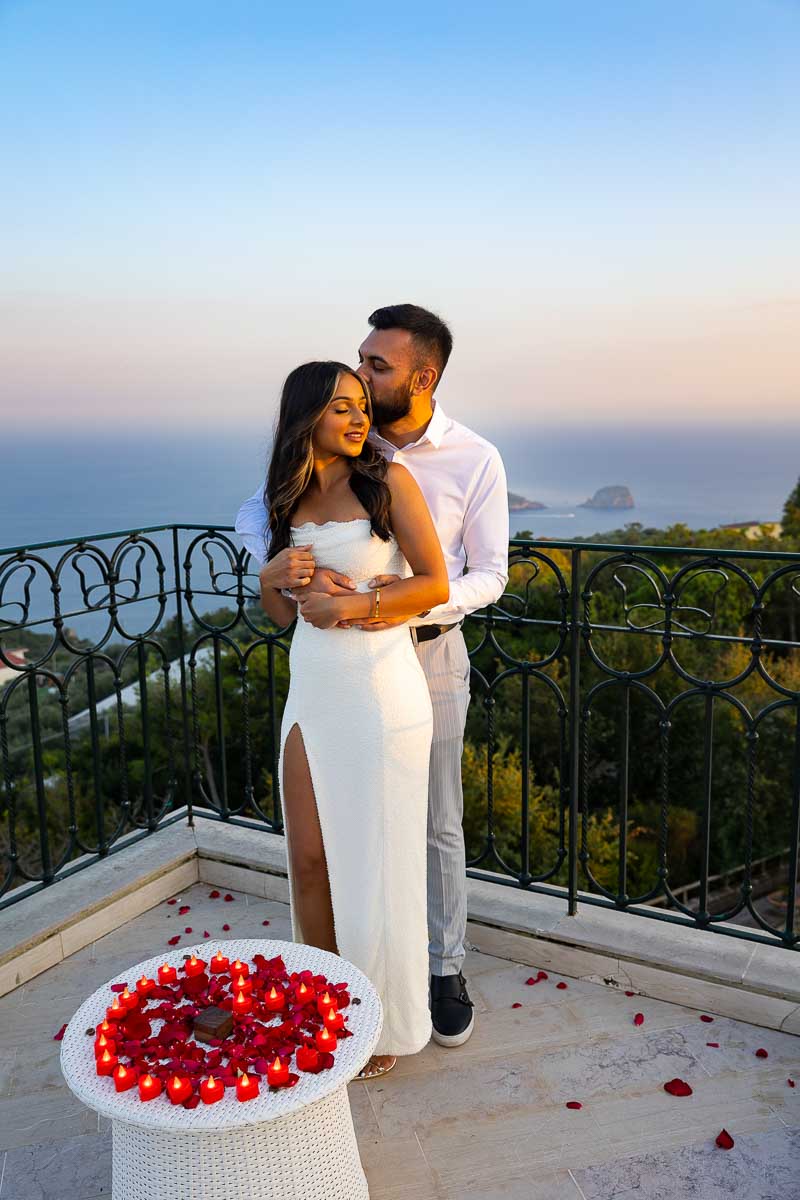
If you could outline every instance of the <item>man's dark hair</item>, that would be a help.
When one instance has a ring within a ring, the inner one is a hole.
[[[440,379],[448,361],[452,350],[453,341],[452,334],[446,323],[434,313],[414,304],[405,303],[382,307],[376,310],[368,317],[368,322],[371,327],[378,330],[386,330],[396,328],[407,330],[418,344],[424,353],[433,355]]]

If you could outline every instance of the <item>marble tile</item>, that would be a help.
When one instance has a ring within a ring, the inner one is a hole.
[[[20,1047],[11,1075],[11,1081],[8,1094],[16,1097],[29,1096],[46,1091],[50,1092],[54,1090],[66,1092],[66,1085],[60,1068],[60,1055],[61,1043],[53,1040],[51,1035],[48,1039],[37,1042],[33,1041]]]
[[[87,1133],[96,1133],[98,1125],[97,1114],[78,1101],[66,1088],[62,1089],[0,1099],[0,1150],[10,1150],[16,1147],[34,1144],[47,1140],[57,1144],[66,1138]]]
[[[0,1200],[62,1200],[66,1197],[75,1197],[84,1200],[97,1196],[111,1196],[111,1132],[104,1134],[89,1134],[67,1138],[59,1142],[44,1142],[16,1148],[8,1151],[0,1194]]]
[[[628,1200],[662,1200],[665,1194],[665,1181],[669,1180],[670,1195],[683,1200],[784,1200],[800,1195],[800,1131],[781,1130],[737,1136],[736,1131],[730,1130],[736,1145],[728,1152],[719,1150],[712,1139],[672,1151],[634,1155],[614,1162],[572,1172],[586,1200]]]
[[[0,1097],[4,1097],[10,1094],[13,1077],[13,1068],[17,1053],[16,1048],[9,1047],[0,1050]]]
[[[510,1059],[493,1059],[482,1063],[479,1073],[467,1066],[452,1066],[446,1071],[428,1072],[376,1081],[369,1094],[382,1136],[386,1138],[409,1136],[415,1129],[429,1134],[436,1127],[452,1128],[454,1122],[471,1123],[499,1113],[513,1114],[520,1106],[528,1107],[546,1100],[544,1090],[533,1075],[533,1056],[515,1056]]]
[[[800,1005],[789,1013],[784,1019],[780,1027],[781,1031],[798,1035],[800,1035]]]
[[[702,1069],[679,1030],[644,1032],[641,1038],[626,1037],[596,1038],[587,1042],[544,1052],[536,1056],[535,1073],[545,1087],[550,1101],[584,1100],[600,1095],[651,1089],[676,1076],[686,1079],[692,1086],[698,1077],[702,1077]]]
[[[436,1182],[416,1137],[412,1134],[404,1136],[362,1140],[358,1144],[363,1167],[368,1181],[371,1200],[427,1200],[438,1196]]]
[[[447,1186],[446,1179],[442,1178],[440,1194],[443,1200],[510,1200],[581,1200],[580,1192],[568,1171],[551,1172],[534,1172],[529,1169],[509,1169],[504,1163],[495,1164],[495,1175],[500,1177],[493,1181],[479,1180],[472,1182],[460,1182],[454,1187]]]
[[[481,952],[514,962],[560,972],[573,977],[591,976],[599,978],[619,978],[619,964],[616,958],[591,952],[560,943],[474,923],[469,923],[468,928],[469,941]]]

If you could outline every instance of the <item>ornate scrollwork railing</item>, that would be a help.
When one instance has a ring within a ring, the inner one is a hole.
[[[470,875],[562,896],[573,913],[579,903],[597,904],[795,947],[800,823],[800,554],[517,540],[511,541],[510,584],[499,601],[464,625],[472,663],[472,698],[465,744],[465,831]],[[0,905],[7,904],[173,820],[201,816],[282,830],[278,764],[280,719],[287,688],[291,630],[273,627],[259,608],[257,570],[226,527],[164,526],[0,551]]]

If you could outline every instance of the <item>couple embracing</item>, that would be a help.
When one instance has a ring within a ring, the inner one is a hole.
[[[282,723],[280,761],[294,939],[348,958],[370,978],[382,998],[384,1021],[380,1042],[360,1078],[385,1074],[400,1056],[418,1053],[432,1037],[443,1046],[460,1046],[474,1030],[473,1008],[462,969],[467,915],[461,758],[469,695],[469,659],[460,626],[466,615],[499,599],[507,581],[509,523],[505,472],[496,447],[445,414],[434,395],[452,349],[452,335],[443,320],[417,305],[401,304],[378,309],[368,318],[371,331],[360,347],[357,370],[336,362],[312,362],[294,369],[284,385],[265,488],[241,506],[235,528],[259,563],[262,607],[280,627],[298,619],[290,651],[290,688]]]

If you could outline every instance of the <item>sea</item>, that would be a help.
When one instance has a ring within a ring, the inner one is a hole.
[[[547,505],[546,509],[511,514],[511,534],[529,530],[537,537],[568,540],[622,528],[630,521],[661,529],[680,522],[693,529],[709,529],[731,522],[770,522],[779,520],[785,500],[800,476],[800,423],[794,426],[760,426],[754,417],[751,426],[699,425],[629,427],[574,424],[479,429],[499,447],[505,463],[509,490]],[[138,431],[5,432],[0,460],[0,593],[3,586],[3,549],[171,523],[233,525],[239,504],[262,486],[270,436],[228,427],[223,431]],[[636,507],[619,511],[596,511],[579,505],[607,484],[628,486]],[[0,606],[0,620],[12,613]]]

